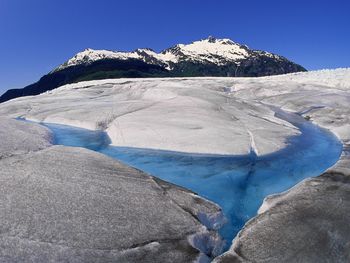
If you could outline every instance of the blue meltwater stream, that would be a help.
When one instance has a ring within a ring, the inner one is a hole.
[[[278,111],[276,116],[289,122],[295,126],[301,131],[300,135],[289,138],[287,147],[270,155],[256,156],[254,152],[244,156],[231,156],[188,154],[176,152],[111,146],[109,138],[105,132],[88,130],[69,126],[44,123],[54,133],[54,143],[59,145],[83,147],[102,153],[162,179],[191,190],[221,206],[228,222],[220,229],[220,234],[226,241],[226,249],[229,247],[233,238],[249,219],[256,215],[259,208],[266,196],[287,190],[305,178],[319,175],[332,165],[339,159],[342,149],[342,144],[332,133],[313,124],[294,114]]]

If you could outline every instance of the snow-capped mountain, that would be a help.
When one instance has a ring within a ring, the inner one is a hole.
[[[208,38],[188,44],[178,44],[159,53],[149,48],[140,49],[130,52],[126,52],[103,50],[96,50],[88,48],[83,51],[78,53],[66,62],[58,67],[55,71],[59,71],[68,67],[80,65],[82,64],[87,65],[99,60],[112,59],[120,60],[135,59],[141,60],[147,63],[164,66],[169,70],[172,70],[176,64],[184,61],[196,63],[211,63],[220,66],[232,63],[239,65],[241,61],[251,57],[262,55],[278,60],[283,60],[283,57],[267,52],[251,50],[246,46],[236,43],[229,39],[217,39],[213,37]]]
[[[88,48],[83,51],[78,53],[72,58],[68,60],[68,61],[61,65],[56,69],[54,70],[57,71],[62,70],[66,68],[83,64],[87,65],[99,60],[108,59],[117,59],[124,60],[132,58],[139,58],[139,56],[134,52],[120,52],[105,50],[94,50],[90,48]]]
[[[147,48],[139,49],[129,52],[87,49],[78,53],[73,57],[41,78],[39,81],[22,89],[9,90],[0,97],[0,103],[18,97],[32,95],[36,95],[56,88],[65,84],[82,81],[111,78],[174,77],[185,77],[208,76],[254,77],[289,73],[301,71],[306,71],[303,67],[290,61],[284,57],[267,52],[249,49],[247,46],[236,43],[229,39],[217,39],[212,37],[187,44],[178,44],[162,51],[158,53],[151,49]]]

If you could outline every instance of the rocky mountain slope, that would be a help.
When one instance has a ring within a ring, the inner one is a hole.
[[[13,89],[8,91],[0,97],[0,103],[18,97],[32,95],[36,95],[56,88],[62,85],[87,80],[93,80],[110,78],[177,77],[214,76],[235,76],[239,77],[254,76],[261,76],[281,74],[302,71],[306,71],[303,67],[292,62],[281,56],[267,52],[249,49],[247,46],[236,43],[229,39],[216,39],[211,37],[188,44],[179,44],[158,53],[150,49],[140,49],[130,52],[120,52],[104,50],[99,50],[87,49],[79,53],[43,77],[37,82],[22,89]]]

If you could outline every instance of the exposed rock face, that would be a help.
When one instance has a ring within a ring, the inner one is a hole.
[[[0,146],[0,151],[3,157],[0,161],[0,178],[1,182],[0,203],[1,236],[0,241],[0,261],[6,262],[174,262],[174,258],[180,262],[191,262],[199,259],[206,260],[220,252],[221,242],[215,231],[207,228],[199,222],[198,215],[218,216],[221,210],[215,205],[199,197],[188,191],[162,181],[97,153],[83,149],[58,146],[50,146],[50,142],[43,137],[49,135],[47,130],[37,125],[3,118],[0,123],[1,141],[7,141],[10,145]],[[26,142],[21,150],[22,144],[13,143],[15,137],[19,141],[24,137]],[[11,145],[16,155],[8,154]],[[20,137],[16,137],[18,128],[22,130]],[[208,245],[203,253],[198,250],[206,245]],[[199,238],[201,242],[193,242]]]

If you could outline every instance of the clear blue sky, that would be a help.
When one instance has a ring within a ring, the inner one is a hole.
[[[0,94],[10,88],[22,87],[31,83],[78,52],[88,47],[97,49],[132,50],[138,47],[149,47],[158,51],[178,43],[187,43],[212,35],[216,37],[226,37],[255,49],[261,49],[280,54],[310,69],[350,67],[350,0],[344,0],[193,0],[124,0],[0,0]]]

